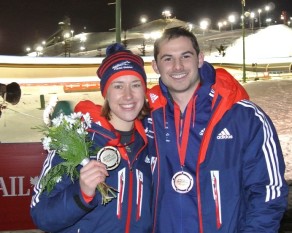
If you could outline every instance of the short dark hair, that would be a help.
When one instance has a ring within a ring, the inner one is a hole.
[[[148,103],[146,99],[144,100],[144,104],[142,108],[137,117],[137,119],[142,120],[145,116],[149,115],[150,111],[150,108]],[[101,116],[105,117],[108,120],[112,119],[111,118],[111,110],[109,105],[108,100],[105,100],[104,105],[103,103],[102,109]]]
[[[200,52],[200,50],[198,42],[196,36],[190,31],[186,28],[182,27],[175,27],[171,28],[165,29],[161,37],[157,39],[154,43],[154,57],[155,61],[157,61],[157,57],[159,53],[160,47],[160,43],[165,40],[170,40],[176,38],[182,37],[186,37],[190,39],[192,43],[193,47],[198,55]]]

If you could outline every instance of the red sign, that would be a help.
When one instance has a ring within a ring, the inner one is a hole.
[[[9,230],[17,230],[36,229],[35,225],[34,225],[30,216],[30,204],[34,185],[37,180],[41,170],[43,162],[46,157],[46,153],[43,149],[41,143],[0,143],[0,231]]]

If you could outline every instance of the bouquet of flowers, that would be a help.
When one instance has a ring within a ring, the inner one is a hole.
[[[89,113],[83,114],[80,112],[67,115],[61,114],[52,120],[50,126],[45,126],[42,130],[45,136],[42,140],[43,146],[44,149],[50,151],[55,150],[64,161],[51,168],[41,179],[42,190],[47,190],[49,193],[59,181],[64,174],[68,175],[72,181],[79,177],[79,173],[76,167],[79,165],[85,166],[90,161],[89,158],[92,152],[91,148],[92,142],[87,139],[87,129],[91,127],[91,121]],[[100,183],[97,188],[102,196],[102,204],[106,204],[111,201],[111,199],[116,197],[115,190],[104,183]]]

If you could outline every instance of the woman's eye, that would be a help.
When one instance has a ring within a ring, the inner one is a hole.
[[[136,83],[131,86],[135,88],[139,88],[143,85],[140,83]]]
[[[123,87],[123,85],[119,84],[115,84],[112,86],[116,89],[122,89]]]

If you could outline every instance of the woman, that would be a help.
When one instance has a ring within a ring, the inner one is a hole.
[[[88,164],[80,168],[80,179],[73,183],[68,177],[64,177],[49,194],[45,191],[41,194],[39,200],[35,200],[36,193],[32,200],[31,215],[36,225],[42,230],[52,232],[77,232],[98,233],[129,232],[138,233],[151,232],[152,221],[151,212],[151,176],[150,161],[146,153],[147,140],[144,129],[140,120],[148,113],[149,109],[145,100],[146,82],[143,60],[138,56],[125,49],[119,44],[114,44],[107,49],[107,55],[97,71],[97,75],[100,79],[101,92],[105,100],[103,107],[98,106],[89,101],[83,101],[77,104],[74,111],[85,113],[89,112],[94,122],[89,130],[89,136],[93,142],[93,147],[98,150],[97,155],[92,158]],[[116,189],[116,197],[105,205],[101,205],[101,196],[96,187],[103,182]],[[60,161],[57,154],[52,162]]]

